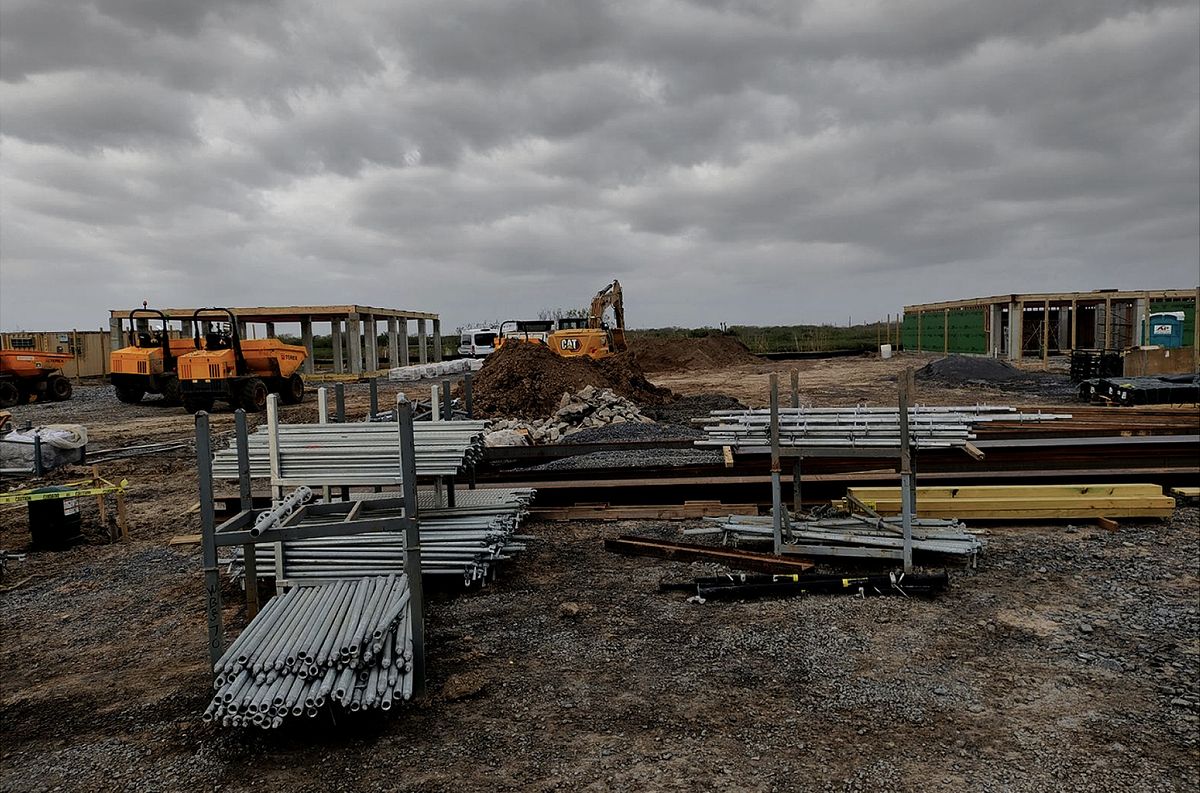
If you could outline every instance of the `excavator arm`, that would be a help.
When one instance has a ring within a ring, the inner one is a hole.
[[[616,280],[597,293],[592,302],[589,315],[589,328],[600,329],[603,324],[604,313],[610,306],[613,310],[615,322],[614,327],[620,329],[624,328],[624,319],[623,296],[619,281]]]

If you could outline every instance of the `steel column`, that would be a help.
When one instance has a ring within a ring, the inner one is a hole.
[[[200,411],[195,415],[195,423],[201,526],[202,565],[205,579],[209,655],[211,664],[215,667],[224,652],[220,574],[217,558],[214,505],[213,499],[211,443],[208,412]]]
[[[420,553],[420,538],[415,459],[416,455],[413,433],[412,408],[406,397],[401,392],[397,395],[396,412],[399,432],[401,476],[405,513],[409,520],[405,533],[405,570],[411,595],[410,614],[413,648],[413,664],[414,694],[420,696],[425,692],[425,673],[423,607],[423,589]]]

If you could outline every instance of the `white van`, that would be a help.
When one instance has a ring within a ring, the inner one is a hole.
[[[458,351],[460,356],[473,358],[484,357],[494,352],[497,335],[497,330],[493,328],[474,328],[463,331],[460,337],[460,344]]]

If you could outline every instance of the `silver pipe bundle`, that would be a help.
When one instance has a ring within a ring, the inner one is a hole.
[[[897,447],[900,441],[899,409],[884,407],[857,407],[853,408],[783,408],[779,410],[779,433],[781,446],[830,447]],[[909,430],[912,441],[917,448],[942,448],[961,447],[976,437],[973,431],[977,424],[995,421],[1018,422],[1037,422],[1072,418],[1070,414],[1020,413],[1011,407],[979,405],[951,407],[920,406],[909,408]],[[745,450],[769,448],[771,415],[769,408],[737,411],[713,411],[708,418],[693,420],[701,425],[706,437],[695,442],[698,447],[729,446]]]
[[[215,694],[203,717],[205,722],[218,722],[225,726],[256,726],[266,729],[278,728],[287,717],[314,716],[326,705],[337,705],[350,712],[374,708],[388,710],[397,702],[411,698],[413,683],[411,668],[413,653],[407,578],[401,574],[294,587],[284,594],[271,599],[221,656],[214,669]]]
[[[535,495],[533,489],[481,489],[456,492],[456,507],[439,506],[435,494],[425,491],[419,493],[420,536],[421,540],[420,560],[423,575],[460,575],[466,585],[494,578],[497,566],[525,548],[517,532]],[[283,543],[281,571],[268,564],[260,564],[255,568],[260,579],[280,576],[282,580],[329,579],[388,574],[403,569],[404,537],[396,533],[373,532],[347,536],[314,538]],[[235,545],[229,571],[236,580],[245,574],[241,547]],[[258,559],[275,559],[275,545],[263,543],[255,546]],[[371,513],[380,518],[403,514],[402,510]],[[364,494],[359,500],[374,500],[391,494]]]
[[[852,514],[848,516],[801,520],[791,519],[789,527],[784,530],[785,542],[804,546],[804,554],[810,556],[839,556],[869,558],[899,558],[903,543],[899,520],[891,521],[864,515]],[[980,537],[967,531],[962,523],[954,519],[914,518],[912,548],[917,551],[966,557],[971,560],[986,546]],[[770,516],[735,516],[724,518],[705,518],[712,526],[683,530],[684,535],[721,535],[725,542],[773,542],[773,522]]]
[[[281,476],[291,481],[304,480],[310,484],[371,485],[401,483],[398,426],[393,423],[351,423],[347,424],[278,424]],[[485,421],[423,422],[414,426],[415,463],[418,476],[453,476],[473,467],[483,458]],[[262,425],[247,439],[252,478],[270,478],[269,427]],[[213,477],[219,479],[235,481],[238,477],[236,448],[232,447],[216,452],[213,459]]]

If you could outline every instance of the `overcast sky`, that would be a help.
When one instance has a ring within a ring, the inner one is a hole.
[[[140,0],[3,0],[0,22],[0,328],[100,327],[110,307],[356,303],[441,312],[445,328],[482,320],[534,316],[540,308],[581,306],[613,276],[622,280],[630,326],[872,321],[913,302],[1019,291],[1195,287],[1200,277],[1200,3],[1123,0],[848,0],[567,2]]]

